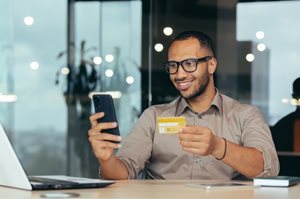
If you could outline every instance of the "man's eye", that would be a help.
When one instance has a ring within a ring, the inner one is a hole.
[[[172,68],[176,68],[177,66],[177,64],[175,63],[169,63],[169,67]]]
[[[191,66],[193,66],[195,62],[192,60],[186,60],[183,64],[188,67]]]

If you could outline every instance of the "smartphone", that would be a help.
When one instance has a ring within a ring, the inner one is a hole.
[[[100,123],[107,122],[117,122],[117,118],[116,115],[114,105],[112,96],[108,94],[94,94],[92,98],[93,98],[93,101],[95,112],[104,112],[105,114],[103,118],[98,119],[99,124]],[[106,133],[109,133],[115,135],[120,135],[118,125],[116,128],[108,129],[105,130]]]
[[[252,184],[250,184],[235,182],[216,182],[200,183],[194,182],[196,183],[187,183],[186,185],[190,187],[201,188],[206,190],[221,189],[237,189],[250,188],[254,188],[256,187]]]

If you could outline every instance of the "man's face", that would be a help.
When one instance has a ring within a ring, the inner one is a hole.
[[[190,73],[183,70],[182,66],[179,67],[177,73],[173,74],[170,74],[170,78],[176,88],[181,94],[185,99],[193,99],[201,95],[206,89],[210,81],[210,76],[214,73],[215,65],[213,70],[209,69],[209,65],[212,60],[204,62],[198,62],[196,71]],[[168,54],[168,61],[176,61],[180,62],[180,61],[192,58],[192,59],[196,59],[213,55],[205,48],[201,48],[197,39],[193,38],[188,38],[190,39],[180,41],[176,41],[170,46]]]

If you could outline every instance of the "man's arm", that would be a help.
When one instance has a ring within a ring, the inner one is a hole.
[[[117,126],[117,122],[98,123],[96,120],[104,116],[104,113],[96,113],[90,117],[91,128],[88,132],[90,142],[95,156],[98,160],[100,164],[101,168],[101,174],[102,178],[107,179],[128,179],[128,171],[125,165],[121,160],[117,159],[113,152],[113,150],[122,146],[116,142],[121,141],[121,137],[107,133],[104,133],[106,129],[114,128]]]
[[[213,134],[209,129],[205,127],[195,126],[189,126],[182,129],[182,130],[179,134],[180,143],[185,151],[193,153],[199,155],[212,155],[218,159],[222,158],[221,162],[222,161],[243,175],[247,177],[252,178],[260,174],[264,169],[264,162],[263,157],[261,152],[256,149],[240,146],[229,141],[223,139]]]
[[[227,140],[226,141],[226,149],[225,146],[225,140],[216,136],[214,136],[216,140],[217,144],[216,144],[212,153],[213,156],[219,159],[219,158],[223,157],[222,161],[243,175],[250,178],[253,178],[257,176],[264,171],[264,162],[262,153],[258,150],[254,148],[244,147],[231,142]]]
[[[99,162],[101,166],[101,177],[104,179],[111,179],[115,180],[117,179],[119,180],[124,179],[128,179],[128,171],[124,163],[115,156],[113,155],[112,154],[111,158],[105,161],[99,161]]]

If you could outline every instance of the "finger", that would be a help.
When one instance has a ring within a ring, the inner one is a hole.
[[[182,128],[179,132],[179,134],[183,134],[182,135],[186,134],[190,134],[205,135],[211,134],[211,132],[209,128],[200,126],[189,126]]]
[[[103,132],[103,134],[102,132],[99,136],[95,137],[100,140],[110,141],[119,142],[122,140],[121,136],[119,136]]]
[[[183,133],[179,133],[178,136],[181,142],[182,141],[194,141],[201,142],[204,138],[204,136],[202,135],[197,134]]]
[[[197,148],[200,147],[200,143],[198,142],[194,142],[188,141],[180,140],[179,144],[183,147],[193,148]]]
[[[115,122],[106,122],[104,123],[98,123],[94,126],[88,131],[88,134],[91,135],[101,132],[106,129],[110,129],[115,128],[117,127],[117,123]]]
[[[91,144],[95,150],[102,150],[107,148],[111,148],[116,149],[121,147],[121,144],[117,143],[114,143],[110,141],[102,140],[100,141],[94,138],[90,138],[89,140],[91,143]]]
[[[101,127],[100,129],[99,125],[96,126],[88,130],[88,136],[91,137],[92,136],[101,134]]]
[[[90,116],[89,119],[92,127],[96,126],[98,124],[97,119],[99,119],[103,117],[104,116],[104,112],[98,112],[100,113],[96,113]]]
[[[115,143],[107,141],[105,142],[105,146],[103,147],[107,148],[111,148],[116,149],[121,148],[122,145],[118,143]]]
[[[184,151],[199,155],[207,155],[203,149],[193,148],[186,147],[182,147],[182,148]]]
[[[93,140],[102,141],[104,140],[107,141],[119,142],[123,139],[121,138],[123,137],[115,135],[103,132],[104,133],[95,132],[97,133],[93,132],[89,132],[89,139]]]
[[[201,128],[198,126],[185,126],[187,127],[183,127],[180,131],[180,133],[185,134],[195,134],[200,133],[197,131],[201,131]]]
[[[98,150],[96,151],[102,150],[106,148],[115,148],[113,149],[120,148],[122,144],[118,143],[122,140],[119,138],[110,138],[110,140],[104,138],[106,137],[101,134],[99,134],[97,135],[91,136],[88,138],[94,150]],[[119,136],[114,136],[117,137]],[[116,142],[113,142],[114,141]]]
[[[202,142],[185,141],[184,141],[182,140],[181,139],[180,144],[182,147],[193,148],[202,148],[207,147],[207,144],[206,144]]]

